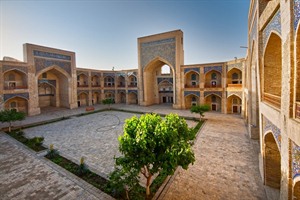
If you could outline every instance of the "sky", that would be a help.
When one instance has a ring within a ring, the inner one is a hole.
[[[109,1],[95,0],[42,0],[38,1],[20,0],[0,0],[0,61],[5,55],[23,61],[23,43],[29,43],[76,52],[76,67],[109,70],[113,68],[117,70],[124,69],[138,69],[137,38],[150,35],[181,29],[184,34],[184,64],[195,64],[227,61],[246,56],[246,49],[239,46],[247,46],[247,26],[248,12],[250,0],[151,0],[146,1],[138,0]]]

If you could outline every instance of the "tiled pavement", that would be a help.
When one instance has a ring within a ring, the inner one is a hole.
[[[64,199],[69,200],[73,199],[92,200],[103,199],[105,200],[114,199],[109,196],[61,168],[52,163],[44,158],[39,156],[34,152],[3,133],[0,133],[0,200],[29,200],[60,199]]]
[[[166,188],[159,199],[168,200],[239,200],[246,200],[267,199],[265,191],[259,173],[257,151],[248,136],[243,121],[239,116],[210,113],[206,113],[207,122],[199,134],[194,146],[196,162],[186,170],[180,169],[176,175],[172,177],[172,181]]]
[[[196,157],[196,162],[187,171],[179,170],[176,176],[173,177],[160,197],[160,199],[267,199],[261,181],[258,170],[257,154],[253,146],[251,141],[246,134],[246,130],[242,119],[235,115],[226,115],[214,113],[207,113],[205,117],[209,119],[203,128],[194,146]],[[91,199],[104,199],[109,197],[98,190],[79,180],[67,172],[58,168],[47,162],[22,146],[16,144],[17,142],[5,135],[0,133],[0,199]],[[185,116],[198,116],[186,110],[173,110],[169,107],[159,106],[142,107],[136,106],[112,105],[116,108],[148,112],[154,112],[163,113],[176,112],[180,115]],[[55,111],[32,117],[28,117],[24,122],[16,122],[17,125],[36,122],[40,120],[48,120],[63,116],[68,116],[85,112],[83,108],[72,110],[63,110]],[[100,105],[95,109],[101,109],[105,107]],[[101,197],[102,194],[107,197]]]

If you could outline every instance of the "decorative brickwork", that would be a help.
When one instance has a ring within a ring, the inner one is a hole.
[[[33,52],[34,56],[42,57],[47,58],[51,58],[63,60],[67,60],[69,61],[71,60],[71,56],[68,56],[60,54],[47,52],[40,51],[34,50]]]
[[[77,71],[77,76],[83,74],[86,76],[88,76],[88,72],[84,71]]]
[[[264,134],[265,134],[271,131],[273,134],[275,139],[276,139],[278,146],[279,144],[279,149],[280,151],[281,143],[281,130],[270,121],[264,116],[263,117],[263,126]]]
[[[271,32],[275,32],[279,34],[280,36],[281,34],[281,14],[279,9],[274,16],[265,28],[264,27],[263,34],[263,45],[264,49],[267,43],[267,41],[271,33]]]
[[[155,41],[142,43],[140,52],[141,58],[141,65],[143,69],[150,62],[154,59],[158,57],[159,57],[165,60],[171,64],[174,70],[175,70],[176,62],[175,58],[176,54],[176,47],[175,38],[167,38],[169,39],[164,39]]]
[[[34,58],[35,65],[36,69],[36,74],[40,71],[48,67],[53,66],[57,66],[61,68],[66,71],[70,76],[71,74],[71,64],[70,62],[66,62],[60,61],[50,60],[39,58]]]
[[[115,77],[115,73],[103,73],[104,78],[105,77],[110,76],[111,77]]]
[[[157,78],[157,82],[158,84],[164,81],[167,81],[173,84],[173,78]]]
[[[4,102],[8,100],[9,99],[16,97],[20,97],[24,98],[28,100],[29,98],[29,93],[16,93],[12,94],[4,94],[3,97]]]
[[[128,93],[133,93],[138,94],[138,91],[136,90],[128,90]]]
[[[243,66],[241,62],[238,63],[227,65],[227,72],[234,68],[236,68],[242,70]]]
[[[299,147],[296,143],[292,142],[292,167],[293,175],[293,179],[300,175],[300,145]]]
[[[89,91],[87,90],[77,90],[77,94],[78,96],[82,93],[90,94],[89,93]]]
[[[223,96],[221,91],[205,91],[204,93],[204,97],[206,97],[212,94],[216,95],[220,97],[222,97]]]
[[[38,79],[38,84],[46,83],[51,85],[55,87],[56,87],[56,80],[48,80],[40,79],[39,81]]]
[[[235,95],[241,98],[242,100],[242,92],[236,91],[227,91],[227,98],[232,95]]]
[[[204,67],[204,73],[206,74],[208,72],[213,70],[218,71],[221,73],[222,73],[222,66],[207,66],[209,67]]]
[[[185,97],[192,94],[198,97],[200,97],[200,92],[198,91],[184,91],[184,95]]]
[[[13,70],[15,69],[20,71],[26,74],[28,73],[28,67],[26,66],[27,67],[23,66],[17,66],[13,65],[15,66],[8,65],[4,65],[2,69],[3,74],[4,73],[8,71]]]
[[[118,93],[126,93],[126,90],[117,90]]]
[[[200,73],[200,69],[198,68],[185,68],[184,70],[184,74],[189,73],[187,72],[193,71],[199,73]]]
[[[91,76],[96,76],[101,77],[101,73],[97,72],[91,72]]]

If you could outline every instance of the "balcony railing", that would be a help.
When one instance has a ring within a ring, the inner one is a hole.
[[[295,117],[299,119],[300,119],[300,102],[296,102],[295,113]]]
[[[8,90],[21,89],[28,89],[28,87],[26,86],[6,86],[5,85],[4,90]]]
[[[279,96],[268,93],[264,93],[263,96],[263,100],[268,103],[274,106],[274,107],[279,108],[281,107],[281,97]]]
[[[199,88],[199,85],[187,85],[186,83],[185,88]]]
[[[205,84],[205,88],[222,88],[222,85],[220,84],[215,85],[209,84]]]
[[[99,85],[92,85],[92,87],[100,87],[102,85],[97,84]]]
[[[76,87],[88,87],[88,85],[79,85]]]
[[[242,84],[227,84],[227,88],[228,87],[241,88],[242,86]]]

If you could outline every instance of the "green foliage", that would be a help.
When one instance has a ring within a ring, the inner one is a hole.
[[[85,164],[84,157],[81,157],[80,162],[80,164],[78,168],[78,174],[82,175],[88,172],[88,170]]]
[[[149,194],[150,181],[154,173],[158,173],[162,170],[165,170],[166,174],[172,175],[178,166],[182,166],[183,169],[187,169],[189,164],[194,162],[195,160],[194,154],[192,150],[190,141],[194,139],[195,137],[192,130],[188,128],[186,121],[175,114],[166,115],[163,120],[159,115],[153,114],[146,114],[138,118],[135,116],[125,121],[124,130],[124,134],[118,138],[120,143],[119,150],[124,155],[116,159],[116,165],[121,166],[125,173],[132,174],[133,177],[138,175],[137,171],[139,171],[147,178],[146,190],[147,196]]]
[[[204,105],[200,105],[192,106],[190,110],[192,113],[197,113],[200,115],[200,119],[201,121],[203,116],[204,118],[204,113],[210,110],[210,106],[205,104]]]
[[[106,99],[103,99],[102,102],[104,105],[108,105],[109,107],[110,110],[110,105],[113,104],[114,104],[114,100],[110,98]]]
[[[9,132],[11,132],[11,123],[15,121],[17,121],[24,120],[26,115],[24,112],[19,112],[14,109],[10,109],[12,110],[6,110],[0,111],[0,122],[9,122]]]
[[[50,144],[50,149],[48,151],[47,155],[49,158],[53,158],[57,155],[59,154],[57,150],[55,148],[54,150],[54,145],[52,144]]]
[[[40,151],[46,149],[42,146],[44,139],[43,137],[36,137],[28,139],[29,138],[24,137],[24,135],[23,131],[13,131],[8,134],[20,142],[24,144],[35,151]]]

